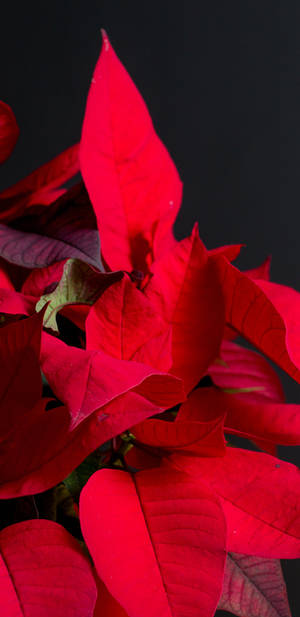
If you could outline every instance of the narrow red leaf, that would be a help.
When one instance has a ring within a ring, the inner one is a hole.
[[[169,469],[143,471],[132,476],[125,472],[102,470],[93,475],[81,493],[80,512],[82,530],[99,575],[113,595],[131,617],[198,617],[200,610],[203,617],[213,617],[221,592],[225,559],[225,524],[222,510],[216,497],[198,481],[192,482],[188,476]]]
[[[145,293],[167,324],[172,326],[172,351],[173,363],[171,372],[183,379],[187,393],[195,386],[206,371],[208,367],[218,355],[224,328],[224,309],[221,289],[214,260],[209,260],[207,252],[199,237],[196,226],[192,235],[179,243],[163,257],[152,266],[153,276],[145,289]]]
[[[6,223],[23,214],[27,207],[31,205],[47,205],[55,201],[64,191],[55,190],[72,177],[79,171],[78,150],[78,145],[74,145],[63,152],[47,163],[42,166],[20,181],[7,189],[0,194],[0,220]]]
[[[240,333],[275,362],[297,381],[300,382],[300,329],[298,325],[297,318],[300,306],[300,294],[291,288],[260,280],[253,281],[234,267],[222,257],[215,258],[223,282],[223,289],[226,307],[226,321]]]
[[[52,521],[42,520],[31,520],[13,525],[4,529],[0,533],[0,601],[2,617],[54,617],[93,617],[97,591],[91,567],[87,558],[83,553],[77,541],[61,526]]]
[[[106,262],[113,271],[120,268],[129,271],[135,269],[146,271],[152,260],[152,253],[160,251],[169,245],[169,235],[180,205],[182,188],[178,174],[167,151],[155,133],[147,108],[131,79],[115,54],[104,32],[101,54],[96,66],[89,93],[83,126],[80,148],[81,171],[93,204],[101,234],[102,251]]]
[[[19,128],[17,124],[15,116],[10,106],[0,100],[0,164],[4,162],[10,155],[14,148],[16,143],[19,136]]]
[[[227,556],[222,594],[218,608],[228,611],[239,617],[280,617],[292,617],[289,607],[285,582],[283,578],[281,566],[279,561],[274,559],[267,559],[257,556],[241,555],[236,553],[232,553]]]

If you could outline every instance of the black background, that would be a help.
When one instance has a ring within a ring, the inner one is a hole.
[[[299,61],[300,7],[295,0],[247,0],[243,2],[184,2],[164,0],[151,2],[117,0],[51,0],[51,2],[14,2],[1,5],[0,45],[1,62],[0,97],[13,107],[21,130],[19,144],[11,158],[0,170],[0,189],[7,186],[79,139],[86,97],[93,69],[101,47],[100,28],[105,27],[118,55],[127,68],[148,104],[156,129],[172,155],[184,182],[184,201],[176,227],[177,237],[190,233],[194,219],[198,220],[202,238],[209,248],[228,243],[246,243],[239,264],[241,268],[256,267],[269,253],[272,257],[272,280],[300,289],[299,198]],[[300,600],[297,596],[298,562],[289,562],[286,570],[293,617],[300,615]],[[289,402],[300,402],[299,387],[286,377],[284,382]],[[297,456],[293,449],[282,449],[281,455],[297,463]]]

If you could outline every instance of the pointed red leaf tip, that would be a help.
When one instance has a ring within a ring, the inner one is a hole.
[[[209,259],[206,249],[199,237],[197,224],[190,236],[178,243],[153,265],[152,270],[153,275],[144,292],[168,325],[172,327],[172,352],[173,364],[171,369],[172,373],[182,378],[187,392],[191,391],[205,373],[213,360],[218,356],[225,325],[224,304],[218,271],[214,259]]]
[[[167,328],[165,323],[146,296],[138,290],[128,277],[124,276],[122,280],[116,283],[106,290],[91,309],[86,320],[86,345],[87,349],[101,350],[115,358],[140,362],[153,366],[158,369],[168,371],[172,365],[171,346],[171,327]]]
[[[8,158],[12,152],[19,136],[19,128],[14,114],[10,106],[0,100],[0,164],[4,162]]]
[[[222,595],[218,607],[240,617],[279,617],[291,617],[287,595],[286,586],[283,578],[281,566],[279,561],[274,559],[271,560],[255,556],[240,555],[236,553],[228,554],[226,564]]]
[[[147,271],[151,262],[172,244],[172,226],[180,206],[182,190],[181,182],[175,167],[166,149],[155,133],[149,113],[143,100],[131,79],[114,52],[106,34],[102,31],[103,43],[101,52],[93,77],[87,102],[80,147],[80,161],[82,174],[96,214],[101,238],[103,256],[111,269],[138,270]]]
[[[220,498],[227,522],[228,536],[228,550],[244,554],[249,554],[272,558],[300,558],[300,473],[297,467],[267,454],[228,447],[224,457],[212,458],[184,457],[174,453],[170,459],[177,468],[198,478]]]
[[[41,519],[28,521],[15,524],[2,530],[0,534],[0,604],[2,617],[54,617],[93,617],[93,612],[96,600],[97,591],[91,567],[79,544],[63,527],[51,521]]]
[[[0,193],[0,221],[6,223],[23,214],[27,207],[34,205],[48,205],[52,203],[66,191],[60,188],[64,183],[75,175],[79,170],[78,150],[79,146],[77,144],[70,147],[45,164],[40,167],[11,187]]]
[[[300,326],[298,317],[300,308],[300,294],[292,288],[262,280],[251,280],[248,276],[241,272],[222,257],[214,257],[215,261],[218,266],[224,294],[226,310],[226,321],[230,325],[269,357],[300,384]]]
[[[213,617],[221,593],[226,551],[226,533],[224,517],[218,500],[209,489],[199,482],[191,481],[187,475],[170,469],[164,471],[160,469],[140,472],[132,476],[124,471],[102,470],[94,474],[82,491],[80,502],[80,517],[83,534],[94,561],[98,573],[110,592],[131,617],[199,617]]]

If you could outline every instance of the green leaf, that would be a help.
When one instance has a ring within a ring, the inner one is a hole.
[[[77,259],[69,259],[65,264],[62,277],[56,288],[52,293],[43,295],[36,304],[36,310],[39,311],[48,303],[44,317],[44,326],[58,332],[58,328],[56,320],[56,313],[68,304],[93,304],[99,296],[103,288],[103,279],[106,275],[95,271],[88,265]]]

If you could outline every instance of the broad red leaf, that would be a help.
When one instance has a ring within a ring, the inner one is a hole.
[[[20,181],[7,189],[0,194],[0,221],[7,223],[17,217],[21,216],[28,206],[36,205],[47,205],[55,201],[64,191],[57,191],[57,188],[67,181],[79,171],[78,150],[78,145],[76,144],[63,152],[47,163],[42,166]]]
[[[208,372],[216,385],[223,389],[232,391],[244,401],[248,401],[254,403],[272,402],[281,403],[285,400],[283,389],[278,376],[268,362],[259,354],[234,343],[227,341],[223,341],[218,361],[212,364],[209,368]]]
[[[0,601],[2,617],[54,617],[92,617],[97,593],[91,566],[76,540],[61,526],[52,521],[42,520],[31,520],[15,524],[2,530],[0,534]]]
[[[93,412],[129,390],[133,390],[145,397],[157,406],[158,411],[173,406],[184,399],[181,380],[141,363],[116,359],[101,351],[84,350],[69,346],[52,336],[45,334],[42,340],[41,361],[42,369],[56,396],[68,407],[72,420],[72,429]]]
[[[80,512],[82,530],[99,575],[113,595],[131,617],[198,617],[199,613],[204,617],[213,616],[221,593],[226,545],[225,521],[219,502],[212,492],[198,481],[191,481],[187,475],[174,471],[150,470],[131,475],[122,471],[102,470],[93,475],[81,493]]]
[[[201,419],[193,421],[184,419],[172,422],[156,419],[150,419],[132,428],[132,432],[138,441],[148,445],[164,449],[171,452],[175,450],[201,456],[221,456],[225,454],[225,443],[223,435],[224,416],[220,416],[215,419],[201,422]]]
[[[0,164],[4,162],[10,155],[14,148],[18,138],[19,134],[19,128],[17,124],[15,116],[10,106],[0,100]]]
[[[268,356],[297,381],[300,382],[300,328],[297,321],[300,305],[300,294],[290,288],[260,280],[253,281],[234,267],[222,257],[215,258],[223,282],[223,286],[226,308],[226,321],[247,339]]]
[[[228,530],[228,550],[240,553],[257,555],[270,558],[296,558],[300,556],[300,472],[295,466],[263,453],[253,452],[236,448],[228,448],[225,457],[207,458],[185,457],[175,454],[170,458],[178,468],[198,478],[219,495],[226,518]]]
[[[39,362],[39,353],[43,312],[26,319],[7,325],[1,329],[0,348],[1,379],[0,384],[0,440],[5,437],[24,414],[34,406],[41,396],[42,386]]]
[[[152,270],[153,276],[145,289],[145,293],[167,324],[172,326],[172,351],[173,363],[171,372],[184,380],[186,391],[190,391],[204,374],[211,363],[218,355],[224,328],[224,311],[222,295],[217,272],[214,261],[208,259],[207,252],[199,237],[196,226],[191,236],[177,244],[176,247],[154,264]]]
[[[105,33],[103,33],[103,44],[99,60],[96,66],[88,98],[83,126],[80,150],[81,171],[95,211],[101,233],[102,252],[105,260],[112,270],[121,269],[129,271],[135,269],[146,271],[152,260],[152,252],[159,253],[170,245],[171,229],[180,205],[182,188],[180,180],[174,165],[166,149],[156,135],[146,106],[128,74],[116,56]]]
[[[282,573],[280,562],[274,559],[267,559],[257,556],[241,555],[236,553],[232,553],[227,556],[222,594],[218,608],[226,610],[240,617],[248,616],[246,617],[292,617],[290,612],[285,584]]]
[[[3,265],[3,261],[0,266],[0,289],[3,289],[14,290],[14,287],[12,282],[6,269],[4,263]]]
[[[126,275],[122,280],[116,283],[103,293],[99,300],[92,307],[86,320],[86,343],[87,349],[101,350],[115,358],[136,361],[151,365],[161,370],[169,370],[172,364],[171,349],[171,328],[167,328],[163,319],[156,313],[155,308],[144,294],[136,288]]]
[[[129,392],[118,397],[107,405],[95,411],[82,422],[72,431],[70,424],[70,416],[66,407],[60,407],[44,411],[48,399],[41,399],[38,405],[24,419],[23,423],[17,425],[7,439],[0,444],[0,498],[6,499],[45,491],[63,480],[92,452],[101,445],[141,421],[159,412],[157,406],[135,392]]]
[[[244,275],[245,274],[252,279],[256,280],[257,279],[265,280],[269,281],[270,279],[270,272],[271,258],[270,256],[266,258],[266,259],[261,265],[255,268],[244,271]]]

